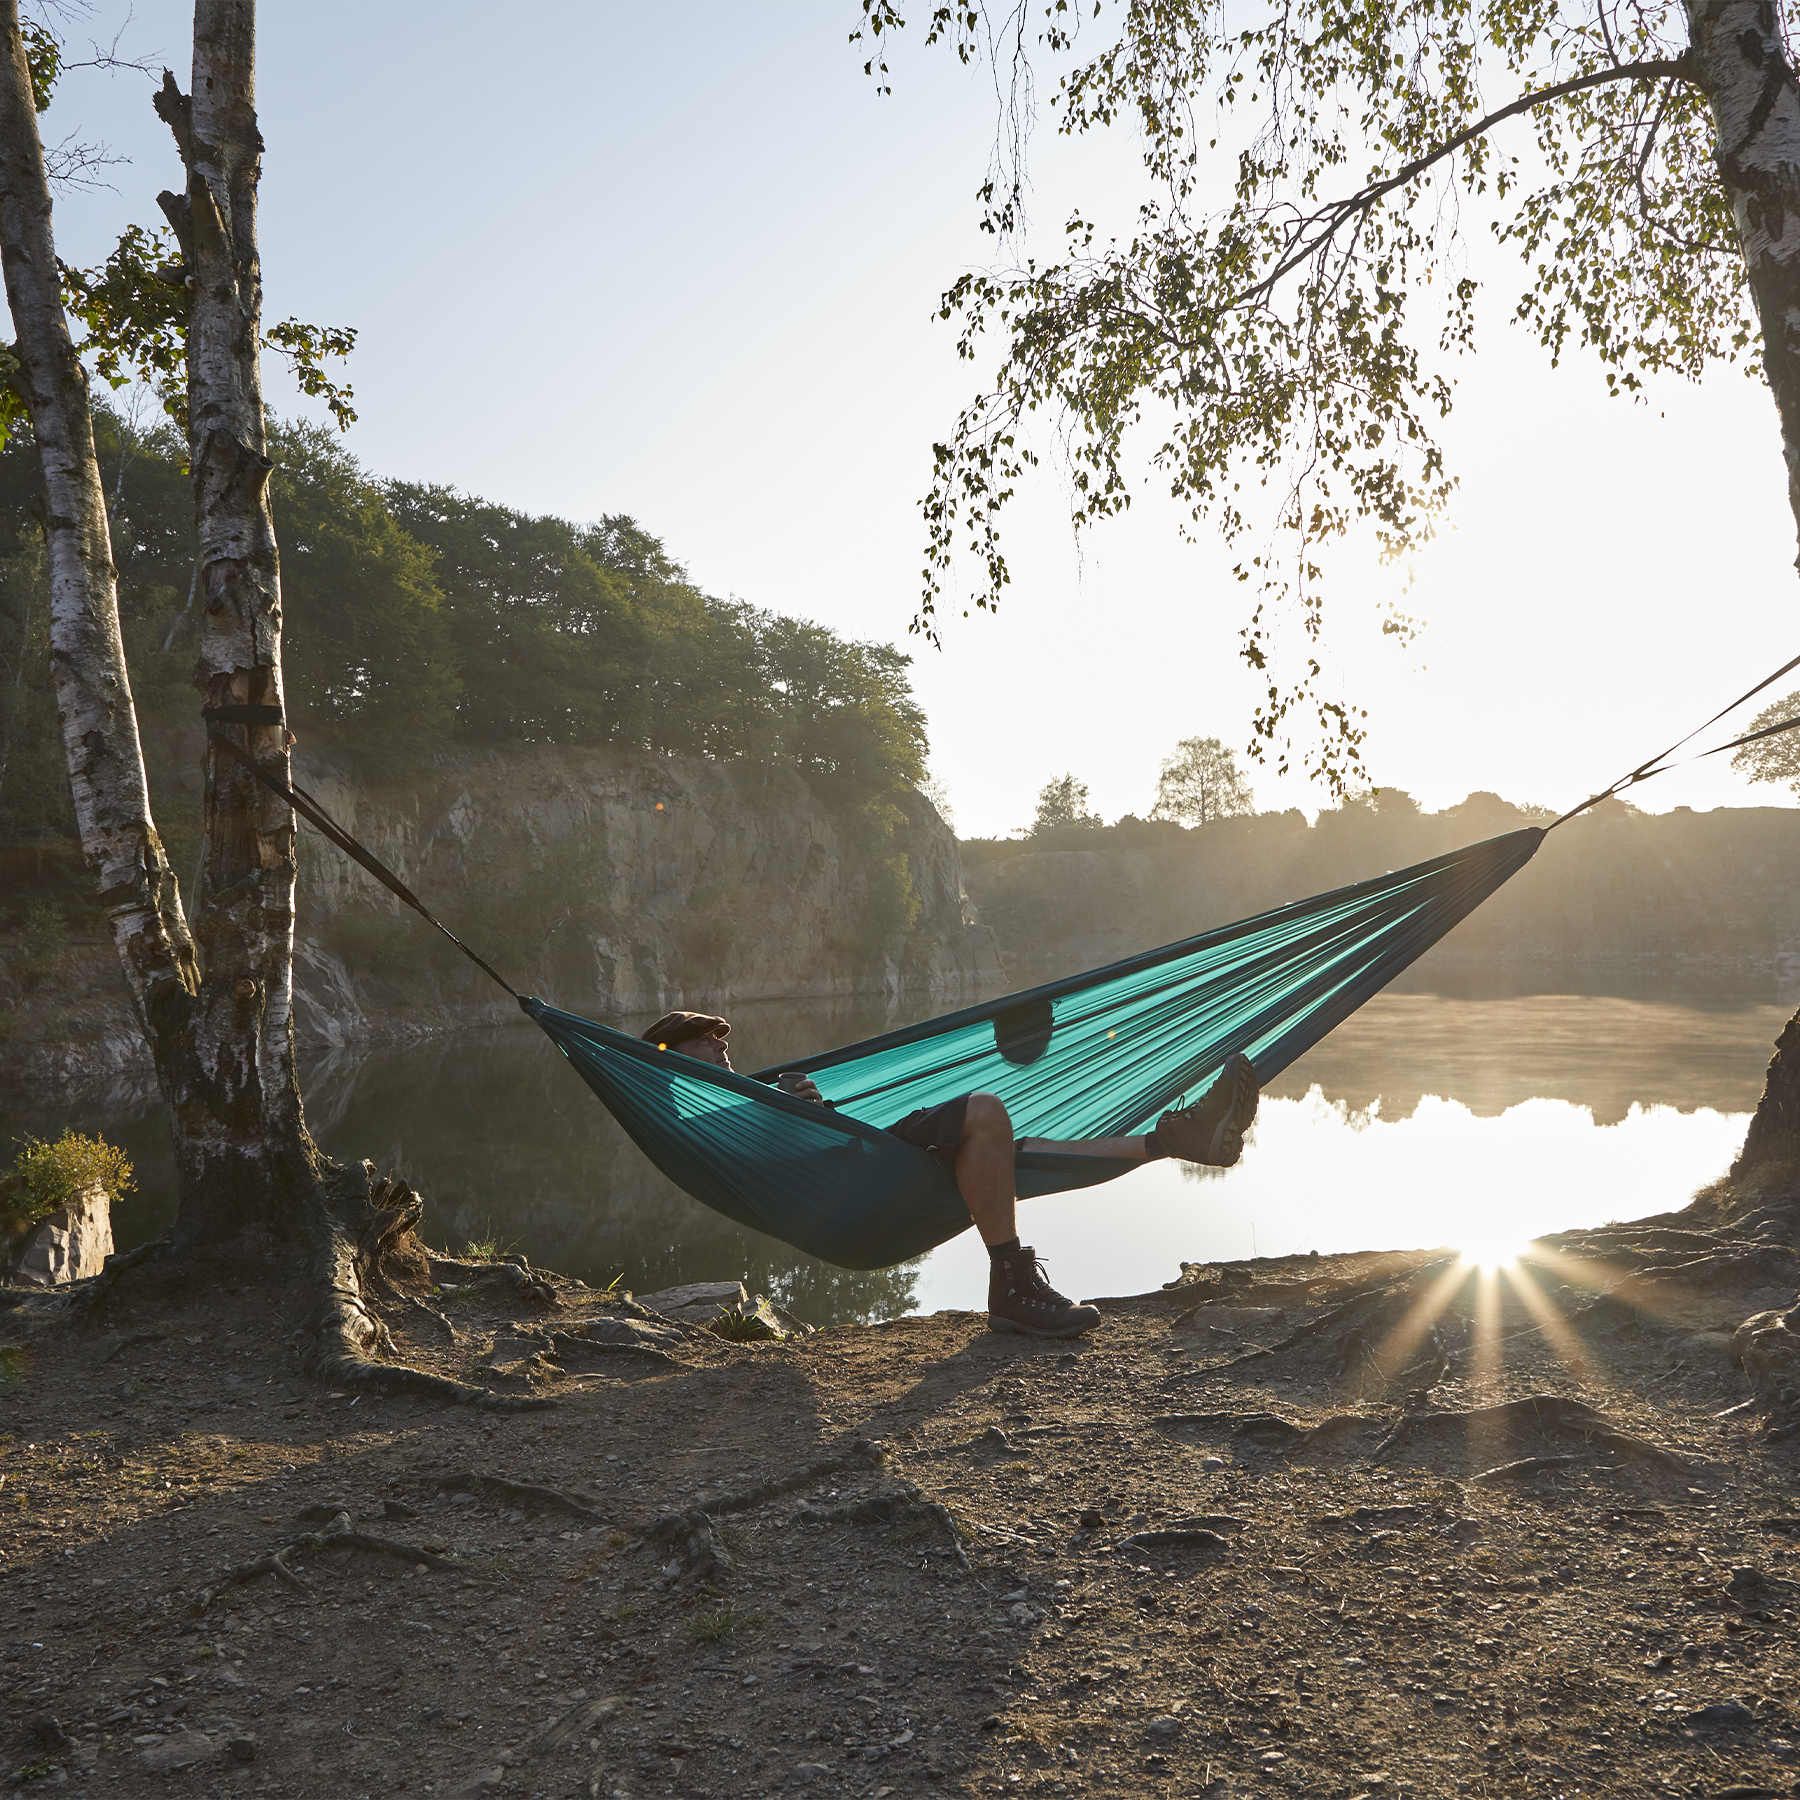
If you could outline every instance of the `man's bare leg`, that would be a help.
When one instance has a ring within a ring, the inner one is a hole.
[[[988,1321],[990,1329],[1063,1339],[1084,1334],[1100,1322],[1099,1310],[1091,1305],[1078,1304],[1056,1291],[1046,1279],[1034,1251],[1021,1245],[1017,1235],[1014,1172],[1015,1142],[1010,1117],[1002,1101],[989,1093],[970,1094],[965,1107],[963,1135],[953,1165],[958,1186],[972,1219],[990,1254]]]
[[[955,1179],[979,1234],[989,1246],[1017,1240],[1014,1176],[1015,1142],[1010,1118],[1003,1103],[988,1093],[970,1094],[966,1106],[963,1137],[953,1164]]]

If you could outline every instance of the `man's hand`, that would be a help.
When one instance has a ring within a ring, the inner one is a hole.
[[[798,1098],[816,1103],[824,1103],[822,1093],[814,1082],[805,1074],[784,1072],[777,1077],[776,1085],[782,1091]]]

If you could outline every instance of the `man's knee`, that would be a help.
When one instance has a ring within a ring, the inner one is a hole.
[[[1012,1121],[1005,1105],[995,1094],[978,1092],[968,1095],[965,1113],[965,1131],[967,1135],[1011,1142],[1013,1135]]]

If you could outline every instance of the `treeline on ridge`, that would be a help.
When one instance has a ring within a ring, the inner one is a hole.
[[[1022,838],[964,841],[961,852],[968,890],[1009,961],[1042,972],[1094,964],[1440,855],[1482,839],[1552,820],[1552,810],[1478,793],[1443,811],[1427,812],[1408,794],[1388,788],[1325,810],[1311,824],[1296,810],[1222,818],[1200,828],[1128,817],[1112,825],[1069,823]],[[1800,811],[1790,807],[1732,807],[1651,815],[1614,798],[1556,829],[1530,864],[1429,953],[1428,962],[1443,969],[1461,962],[1601,964],[1649,959],[1769,969],[1800,955],[1791,897],[1800,882]]]
[[[291,423],[273,428],[274,499],[282,560],[289,719],[300,736],[386,772],[451,745],[616,745],[647,751],[782,762],[861,804],[924,777],[925,727],[900,651],[699,591],[659,540],[623,515],[587,524],[528,514],[436,485],[372,479],[328,429]],[[153,771],[186,785],[199,704],[190,680],[197,629],[191,506],[183,445],[167,427],[144,432],[105,412],[96,420],[112,518],[126,648]],[[73,824],[48,672],[48,604],[34,447],[16,440],[0,452],[0,845],[67,840]]]

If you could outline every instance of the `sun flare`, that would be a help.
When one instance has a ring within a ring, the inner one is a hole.
[[[1486,1230],[1463,1237],[1458,1246],[1463,1264],[1486,1274],[1494,1274],[1511,1267],[1519,1261],[1529,1247],[1531,1239],[1515,1231]]]

